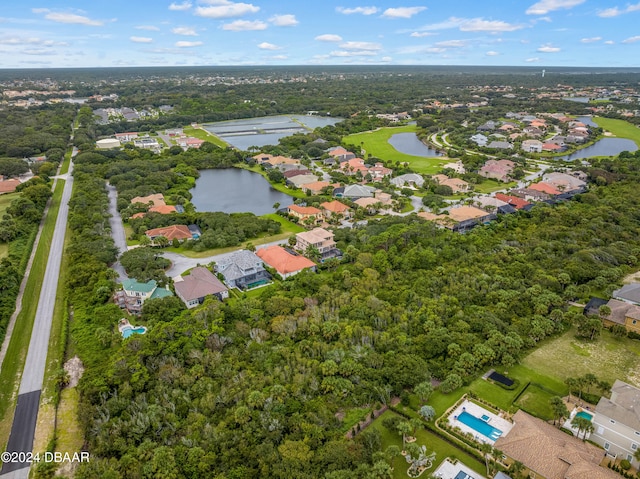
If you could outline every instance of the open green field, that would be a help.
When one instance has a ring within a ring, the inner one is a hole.
[[[436,458],[432,467],[422,475],[426,477],[427,474],[431,473],[443,462],[446,457],[456,458],[472,469],[481,474],[486,474],[486,470],[485,465],[481,463],[476,459],[457,448],[424,428],[419,428],[416,432],[417,441],[416,442],[419,446],[426,445],[428,453],[432,451],[436,451]],[[402,447],[402,440],[399,434],[389,430],[383,425],[384,418],[395,416],[397,413],[387,410],[380,416],[365,430],[372,429],[378,430],[381,434],[382,450],[391,445]],[[406,473],[409,466],[404,457],[398,456],[394,461],[394,479],[405,479],[409,477]]]
[[[306,198],[307,196],[302,190],[298,189],[294,190],[289,188],[284,184],[280,183],[274,183],[269,181],[266,172],[262,170],[260,166],[256,165],[252,166],[251,167],[245,164],[238,164],[234,166],[251,171],[259,174],[265,178],[270,183],[271,187],[281,192],[293,197],[298,198]]]
[[[262,214],[261,218],[270,219],[280,223],[282,229],[282,233],[287,233],[292,234],[299,233],[305,231],[305,228],[297,224],[292,222],[280,215],[275,213],[263,215]]]
[[[439,157],[435,158],[428,158],[404,154],[396,150],[388,141],[390,137],[398,133],[409,133],[418,131],[416,125],[408,125],[400,127],[387,127],[372,131],[354,134],[345,137],[343,142],[351,144],[361,145],[366,153],[386,161],[397,162],[395,161],[406,162],[415,171],[419,173],[430,174],[434,174],[441,170],[443,165],[450,161],[448,158]]]
[[[516,187],[518,183],[515,181],[507,183],[500,182],[494,179],[485,179],[482,183],[474,185],[474,192],[485,194],[488,194],[499,190],[510,189]]]
[[[12,201],[20,196],[20,193],[6,193],[8,194],[4,194],[0,195],[0,217],[2,216],[10,205]]]
[[[190,126],[187,126],[182,129],[185,135],[204,140],[214,144],[222,148],[226,148],[230,146],[228,143],[216,136],[205,130],[201,128],[194,128]]]
[[[615,337],[606,330],[602,331],[600,338],[593,342],[584,341],[575,338],[576,330],[572,329],[561,336],[544,341],[537,349],[524,358],[522,364],[527,367],[547,376],[554,377],[563,382],[567,377],[578,377],[591,372],[601,380],[611,383],[618,379],[640,386],[640,341]]]
[[[624,120],[614,119],[599,117],[593,117],[593,121],[600,127],[610,132],[617,137],[631,139],[640,147],[640,128]]]
[[[63,189],[65,181],[58,181],[40,238],[31,270],[26,285],[22,303],[23,308],[16,321],[6,354],[6,358],[13,358],[13,360],[4,362],[0,375],[0,441],[4,446],[8,440],[21,372],[26,356],[45,271]]]

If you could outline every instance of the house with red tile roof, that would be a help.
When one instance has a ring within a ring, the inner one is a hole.
[[[374,179],[381,179],[388,176],[392,176],[393,170],[384,166],[382,163],[378,162],[373,167],[369,167],[367,173]]]
[[[311,219],[316,223],[322,215],[322,211],[318,208],[293,204],[293,205],[288,206],[288,214],[296,218],[301,221]]]
[[[324,181],[315,181],[317,182],[309,183],[305,184],[300,187],[302,191],[306,193],[308,191],[313,195],[321,194],[324,189],[331,186],[335,188],[339,186],[339,184],[332,184],[328,182]]]
[[[560,152],[563,148],[564,147],[558,144],[546,142],[547,143],[543,143],[542,148],[543,151],[556,152]]]
[[[327,150],[327,153],[331,156],[341,161],[346,161],[355,158],[356,156],[355,154],[347,150],[341,146],[337,146]]]
[[[192,233],[186,225],[172,225],[167,227],[157,228],[151,229],[146,231],[145,234],[152,242],[161,236],[167,238],[167,240],[172,241],[176,239],[181,242],[188,239],[192,239]]]
[[[183,138],[178,138],[176,141],[177,145],[182,147],[185,148],[193,148],[198,149],[202,146],[201,145],[206,141],[201,139],[190,137],[181,137]]]
[[[20,181],[16,179],[7,179],[9,180],[4,180],[0,181],[0,194],[7,193],[11,193],[15,191],[18,185],[20,185]]]
[[[293,276],[306,269],[311,269],[315,272],[316,266],[314,262],[301,255],[291,253],[284,248],[278,245],[274,245],[258,249],[255,254],[266,264],[276,270],[283,279]]]
[[[368,173],[368,169],[365,165],[363,159],[359,158],[353,158],[340,164],[340,168],[345,174],[349,176],[357,174],[359,171],[364,177]]]
[[[495,198],[505,202],[517,209],[522,209],[532,204],[523,199],[514,196],[506,195],[502,193],[496,193]]]
[[[529,185],[529,189],[539,191],[551,195],[558,195],[562,193],[562,192],[552,185],[548,183],[544,182],[540,182]]]
[[[152,206],[149,210],[149,212],[153,212],[161,214],[169,214],[177,212],[176,207],[172,205],[160,205],[156,206]]]

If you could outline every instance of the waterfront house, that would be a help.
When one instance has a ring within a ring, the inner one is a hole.
[[[307,206],[302,206],[294,204],[288,206],[287,209],[288,214],[296,218],[301,222],[308,220],[316,222],[320,219],[322,215],[322,211],[318,208]]]

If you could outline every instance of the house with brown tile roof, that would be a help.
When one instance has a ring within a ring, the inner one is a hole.
[[[555,427],[520,410],[513,417],[514,426],[509,433],[498,438],[493,446],[504,453],[508,458],[506,462],[520,461],[529,472],[532,477],[550,479],[620,479],[620,475],[599,465],[603,458],[604,451],[598,447],[562,432]]]
[[[509,176],[513,171],[515,167],[515,163],[513,161],[504,159],[502,160],[496,160],[490,159],[479,170],[478,174],[483,177],[496,179],[500,181],[506,182],[510,180]]]
[[[347,150],[341,146],[330,148],[326,151],[329,155],[342,161],[346,161],[355,158],[356,156],[355,154]]]
[[[192,239],[192,233],[186,225],[172,225],[167,227],[157,228],[151,229],[146,231],[145,234],[152,242],[161,236],[167,238],[167,240],[172,241],[176,239],[181,242],[188,239]]]
[[[296,168],[283,172],[283,176],[286,178],[292,178],[296,176],[312,174],[313,173],[309,170],[307,169],[303,169]]]
[[[287,185],[294,186],[301,189],[304,185],[317,182],[319,178],[313,174],[301,174],[286,179]]]
[[[604,317],[603,318],[603,324],[607,327],[618,325],[624,326],[627,331],[631,331],[640,334],[640,306],[616,299],[610,299],[607,303],[607,305],[610,309],[610,314]],[[640,435],[638,438],[638,444],[640,444]]]
[[[357,174],[359,172],[364,176],[368,173],[368,169],[365,165],[363,159],[359,158],[352,158],[352,159],[345,161],[340,164],[340,168],[343,172],[345,174],[349,176]]]
[[[187,308],[191,309],[203,303],[207,296],[216,296],[220,301],[229,297],[228,289],[221,281],[206,268],[202,267],[195,267],[190,272],[188,276],[179,276],[174,279],[174,287],[177,295],[185,304]]]
[[[154,206],[150,208],[149,207],[149,212],[153,212],[161,214],[167,214],[176,213],[177,211],[175,206],[171,205],[160,205],[158,206]]]
[[[509,204],[517,209],[522,209],[532,204],[523,199],[514,196],[506,195],[502,193],[496,193],[495,196],[496,198]]]
[[[293,276],[306,269],[311,269],[315,272],[316,266],[314,262],[301,255],[291,253],[284,248],[278,245],[274,245],[258,249],[255,254],[266,264],[276,270],[283,279]]]
[[[548,183],[544,182],[540,182],[538,183],[534,183],[529,186],[529,189],[539,191],[545,193],[549,195],[558,195],[562,193],[562,192],[552,185]]]
[[[300,221],[304,221],[308,219],[312,219],[315,223],[322,215],[322,211],[318,208],[307,206],[301,206],[294,204],[287,207],[288,214],[294,217],[299,219]]]
[[[308,191],[313,195],[321,194],[324,189],[331,186],[335,188],[339,186],[339,184],[332,184],[328,182],[324,181],[316,181],[314,182],[301,185],[301,190],[306,193]]]
[[[336,200],[329,202],[324,202],[319,205],[325,218],[329,219],[335,215],[340,215],[344,218],[349,218],[351,215],[351,208],[344,204]]]

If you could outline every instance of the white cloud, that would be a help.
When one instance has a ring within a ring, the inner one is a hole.
[[[381,61],[386,62],[390,62],[394,59],[392,57],[386,56],[384,57],[382,57]]]
[[[558,47],[554,47],[548,44],[542,46],[537,49],[538,52],[547,53],[556,53],[562,50]]]
[[[531,58],[525,59],[525,62],[531,63],[534,62],[539,62],[540,60],[540,58],[536,57]]]
[[[151,38],[147,37],[131,36],[129,40],[135,43],[150,43],[154,40]]]
[[[243,16],[250,13],[257,13],[261,8],[252,4],[240,3],[233,3],[229,2],[221,5],[202,7],[197,7],[195,10],[195,15],[208,18],[229,18]]]
[[[318,41],[329,42],[339,42],[343,40],[341,36],[334,34],[325,34],[314,37],[316,38],[314,39]]]
[[[446,52],[446,48],[436,47],[430,47],[423,50],[427,53],[442,53]]]
[[[188,48],[195,47],[203,45],[203,41],[179,41],[175,43],[175,46],[179,48]]]
[[[412,32],[410,36],[412,37],[419,38],[436,35],[435,33],[431,32]]]
[[[467,44],[465,41],[461,40],[449,40],[445,41],[442,41],[435,44],[437,47],[448,48],[461,48],[466,46]]]
[[[268,26],[267,24],[261,21],[236,20],[228,24],[224,24],[222,28],[223,30],[232,31],[250,31],[265,30]]]
[[[518,30],[524,27],[521,25],[510,24],[506,22],[497,20],[485,20],[482,18],[474,18],[472,19],[464,20],[460,25],[460,30],[472,32],[477,31],[500,32],[509,32]]]
[[[22,53],[29,55],[51,55],[51,50],[47,49],[40,48],[36,48],[34,49],[28,49],[22,50]]]
[[[32,13],[44,13],[46,19],[59,23],[72,24],[80,24],[90,26],[100,26],[104,25],[104,21],[97,20],[93,20],[85,16],[69,13],[57,12],[53,12],[45,8],[36,8],[32,9]]]
[[[603,42],[608,45],[612,45],[616,43],[615,42],[611,40],[606,40],[608,41]]]
[[[382,46],[378,43],[366,42],[348,41],[340,45],[341,48],[348,50],[373,51],[381,50]]]
[[[299,23],[295,16],[291,14],[284,15],[276,15],[272,16],[269,20],[273,25],[283,27],[295,26]]]
[[[496,56],[500,55],[500,53],[495,51],[489,51],[484,55],[489,56]]]
[[[535,15],[545,15],[552,11],[563,9],[569,9],[579,5],[585,2],[585,0],[541,0],[528,8],[526,11],[526,14]]]
[[[593,43],[602,40],[602,37],[593,37],[589,38],[583,38],[580,40],[582,44],[583,43]]]
[[[197,36],[197,34],[194,28],[188,27],[176,27],[172,29],[172,33],[179,35],[190,36]]]
[[[169,10],[176,11],[184,11],[188,10],[192,7],[192,3],[188,1],[184,2],[180,4],[172,3],[169,6]]]
[[[330,56],[335,57],[344,57],[365,56],[374,56],[378,53],[371,51],[362,50],[358,51],[354,51],[340,50],[338,51],[334,51],[330,52]]]
[[[382,17],[389,18],[410,18],[415,15],[427,9],[427,7],[421,6],[414,7],[404,7],[390,8],[386,9],[382,15]]]
[[[371,15],[376,13],[380,10],[376,7],[372,6],[367,6],[365,7],[359,7],[351,8],[337,7],[336,10],[339,14],[340,13],[347,15],[352,14],[356,14]]]
[[[155,31],[159,31],[160,29],[159,27],[148,25],[142,25],[134,27],[139,30]]]
[[[288,59],[288,56],[286,55],[274,55],[272,58],[272,59],[277,60],[284,60]]]
[[[626,39],[621,42],[622,43],[626,44],[635,43],[640,41],[640,36],[634,36]]]
[[[640,11],[640,3],[632,5],[628,5],[624,10],[617,7],[618,6],[599,11],[597,15],[603,18],[609,18],[636,11]]]
[[[263,43],[257,44],[258,48],[266,50],[277,50],[281,48],[282,47],[277,46],[277,45],[266,42],[261,42]]]

